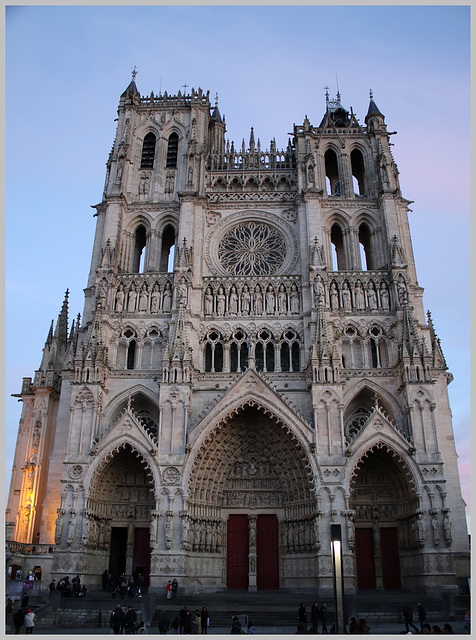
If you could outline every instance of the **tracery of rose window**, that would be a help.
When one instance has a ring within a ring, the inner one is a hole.
[[[284,238],[278,230],[265,224],[249,222],[238,225],[226,232],[219,244],[218,255],[222,267],[231,275],[249,276],[264,275],[270,275],[276,272],[283,264],[286,254],[286,246]]]

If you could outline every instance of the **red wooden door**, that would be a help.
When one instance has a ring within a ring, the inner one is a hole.
[[[249,571],[248,567],[249,557],[249,538],[248,519],[246,515],[231,515],[228,520],[227,531],[227,588],[237,590],[248,589],[248,577]]]
[[[356,564],[357,566],[357,585],[359,589],[375,589],[376,585],[372,532],[372,528],[356,528],[355,533]]]
[[[276,515],[259,515],[257,522],[257,586],[258,590],[271,590],[279,588],[279,565],[278,542],[278,521]]]
[[[380,536],[382,560],[383,587],[386,589],[400,589],[401,585],[399,558],[397,528],[380,528]]]
[[[136,579],[140,572],[144,580],[144,587],[149,587],[150,561],[150,532],[149,528],[135,528],[134,545],[134,553],[133,572]]]

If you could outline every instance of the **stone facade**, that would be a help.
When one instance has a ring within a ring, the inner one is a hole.
[[[53,546],[51,576],[80,573],[87,585],[100,584],[102,571],[144,573],[149,589],[160,588],[175,576],[186,590],[233,588],[255,589],[314,587],[323,595],[333,587],[329,524],[341,524],[346,589],[400,588],[457,592],[469,574],[468,535],[458,473],[447,387],[451,379],[430,315],[425,316],[414,263],[407,213],[410,202],[402,197],[385,121],[371,96],[364,126],[336,100],[326,95],[326,111],[318,127],[307,120],[295,127],[287,148],[263,150],[252,129],[248,148],[225,141],[225,120],[201,90],[186,94],[140,97],[134,78],[119,101],[117,133],[108,161],[103,200],[97,207],[97,225],[83,316],[68,326],[68,296],[47,340],[35,379],[25,378],[20,396],[23,405],[7,512],[7,539],[24,546],[38,541]]]

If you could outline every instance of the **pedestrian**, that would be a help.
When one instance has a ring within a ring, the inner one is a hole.
[[[27,612],[25,616],[24,621],[26,629],[26,634],[32,634],[36,619],[36,616],[30,607]]]
[[[421,632],[423,631],[423,623],[426,621],[427,615],[426,611],[422,603],[418,602],[417,605],[417,611],[420,624]]]
[[[193,619],[192,614],[187,608],[184,620],[183,629],[183,634],[192,634],[192,623]]]
[[[184,634],[184,626],[187,613],[187,610],[185,606],[179,611],[180,625],[179,623],[180,634]]]
[[[317,627],[318,627],[319,617],[319,610],[320,610],[318,602],[314,602],[311,608],[311,624]]]
[[[207,634],[208,632],[208,628],[210,620],[208,611],[206,607],[202,607],[201,616],[201,633],[203,634]]]
[[[359,629],[359,633],[364,634],[369,634],[370,632],[370,628],[371,628],[367,623],[365,619],[361,618],[360,617],[358,625]]]
[[[28,608],[29,602],[29,596],[27,592],[23,592],[23,593],[20,606],[22,609],[24,614],[26,614]]]
[[[180,618],[181,617],[177,616],[173,619],[171,627],[172,625],[173,634],[177,635],[179,634],[180,624]]]
[[[304,624],[304,628],[306,631],[307,627],[307,616],[305,603],[301,603],[301,604],[298,610],[298,622],[300,622]]]
[[[201,614],[199,610],[197,609],[193,615],[192,613],[192,633],[195,634],[201,634]]]
[[[121,631],[121,625],[122,619],[121,610],[121,606],[118,604],[112,612],[110,619],[110,626],[114,634],[119,635]]]
[[[125,626],[126,634],[133,634],[135,633],[137,618],[137,614],[135,610],[130,605],[125,615]]]
[[[165,610],[162,610],[159,616],[158,625],[160,635],[161,634],[166,634],[170,627],[169,623],[169,619],[167,614]],[[178,629],[178,624],[177,627]]]
[[[49,585],[49,596],[51,600],[53,593],[56,589],[56,581],[54,578]]]
[[[417,628],[413,623],[413,610],[411,606],[407,603],[405,603],[402,611],[406,629],[407,634],[408,633],[410,629],[409,630],[410,625],[414,630],[417,634],[418,633],[418,629]]]
[[[359,628],[357,621],[355,617],[351,617],[349,621],[349,634],[358,634],[360,633]]]
[[[327,620],[327,604],[323,603],[319,610],[319,618],[322,624],[322,629],[321,633],[325,633],[327,634],[328,632],[326,624]]]
[[[255,627],[251,621],[248,621],[247,630],[247,634],[255,634]]]
[[[171,588],[172,594],[172,599],[175,599],[177,595],[178,586],[178,582],[176,578],[174,578],[172,582]]]
[[[231,634],[241,634],[242,632],[242,626],[237,616],[233,616],[232,619],[232,623]]]
[[[166,599],[170,600],[172,596],[172,582],[169,580],[166,586]]]
[[[428,623],[424,623],[422,627],[422,634],[431,634],[431,625]]]
[[[21,626],[24,624],[25,615],[20,605],[19,607],[13,616],[13,622],[15,630],[15,634],[19,635]]]
[[[442,634],[442,631],[439,625],[433,625],[432,628],[432,634]]]
[[[143,581],[143,577],[142,574],[139,573],[139,574],[136,581],[136,592],[138,597],[141,598],[142,596]]]
[[[446,622],[443,626],[443,628],[442,632],[445,634],[454,634],[454,632],[451,624],[447,623]]]

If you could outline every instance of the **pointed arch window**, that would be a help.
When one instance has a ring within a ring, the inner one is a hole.
[[[173,132],[169,137],[168,142],[166,164],[166,168],[177,168],[178,149],[178,145],[179,139],[177,133]]]
[[[234,332],[231,340],[230,349],[230,371],[232,372],[245,371],[248,367],[248,347],[245,334],[240,329]]]
[[[359,228],[359,242],[361,262],[361,270],[371,270],[376,268],[374,262],[371,247],[371,233],[367,223],[362,223]]]
[[[328,149],[324,155],[327,190],[327,194],[330,196],[337,196],[341,195],[341,184],[339,178],[337,155],[332,149]]]
[[[365,175],[364,162],[362,154],[359,149],[354,149],[351,153],[351,167],[355,194],[359,196],[366,196],[366,186]]]
[[[135,235],[135,240],[133,261],[132,270],[133,273],[141,273],[144,271],[145,257],[145,251],[147,239],[146,238],[146,231],[144,226],[140,225],[136,230]]]
[[[270,332],[266,330],[262,330],[258,335],[258,340],[256,344],[255,354],[256,362],[256,369],[259,371],[272,372],[275,368],[275,354],[273,337]]]
[[[135,340],[131,340],[128,346],[127,353],[127,370],[131,370],[135,368],[135,358],[136,346],[136,342]]]
[[[223,372],[223,348],[221,335],[216,331],[212,331],[208,334],[204,352],[205,360],[205,372]]]
[[[345,259],[343,239],[343,235],[341,227],[336,223],[331,227],[331,240],[332,260],[333,270],[345,270],[346,266]]]
[[[172,225],[167,225],[162,235],[162,241],[160,265],[160,272],[171,272],[173,271],[176,237],[175,230]]]
[[[155,152],[156,140],[156,136],[151,132],[144,137],[143,145],[142,149],[141,162],[140,168],[143,169],[149,168],[153,168]]]

